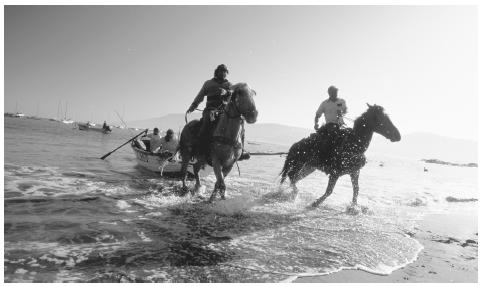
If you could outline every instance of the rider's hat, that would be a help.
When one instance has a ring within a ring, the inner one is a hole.
[[[221,64],[217,66],[216,71],[226,71],[227,73],[229,72],[228,69],[225,64]]]

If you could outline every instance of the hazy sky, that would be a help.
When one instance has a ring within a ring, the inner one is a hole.
[[[476,140],[478,136],[477,8],[473,6],[96,6],[5,6],[5,60],[5,112],[19,110],[25,113],[47,117],[56,117],[59,103],[68,104],[68,117],[81,121],[87,120],[119,122],[113,110],[123,113],[126,121],[156,117],[171,113],[185,113],[204,81],[213,77],[213,69],[224,62],[230,70],[229,79],[233,82],[248,82],[257,92],[256,102],[259,110],[259,121],[311,128],[317,107],[327,96],[328,85],[336,85],[349,108],[349,117],[358,117],[366,108],[366,102],[382,105],[403,134],[420,131]]]

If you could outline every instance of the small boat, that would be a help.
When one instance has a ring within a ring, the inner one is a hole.
[[[173,158],[171,158],[159,153],[154,153],[147,151],[143,149],[138,145],[136,140],[131,141],[131,146],[136,156],[138,164],[146,169],[154,172],[158,172],[165,176],[171,176],[176,177],[181,175],[181,170],[182,162],[177,153]],[[202,176],[207,174],[211,171],[211,167],[207,165],[204,169],[200,170],[199,174]],[[190,175],[193,175],[193,165],[196,161],[190,161],[187,170]]]
[[[14,117],[21,118],[25,117],[25,114],[24,114],[20,112],[16,112],[13,116]]]
[[[111,133],[112,131],[111,127],[109,126],[106,128],[99,127],[95,127],[91,125],[88,122],[87,124],[83,123],[77,123],[79,130],[91,131],[95,131],[105,133],[103,134]]]
[[[75,122],[73,120],[69,119],[64,119],[60,122],[67,124],[72,124]]]

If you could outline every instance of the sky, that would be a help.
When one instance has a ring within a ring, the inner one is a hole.
[[[228,78],[232,83],[246,82],[257,92],[256,101],[260,123],[276,123],[312,129],[316,109],[328,97],[327,89],[331,84],[339,87],[339,96],[347,101],[349,118],[356,118],[366,110],[366,103],[382,105],[402,134],[425,132],[478,141],[478,21],[477,6],[292,6],[4,6],[4,112],[21,112],[55,119],[61,106],[62,114],[75,120],[114,123],[119,122],[116,110],[125,121],[141,120],[186,111],[204,82],[212,77],[216,66],[224,62],[229,68]]]

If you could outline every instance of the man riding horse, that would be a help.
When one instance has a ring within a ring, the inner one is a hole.
[[[202,113],[201,126],[198,133],[199,143],[199,152],[205,154],[208,152],[209,138],[214,122],[216,116],[215,112],[223,106],[229,99],[232,92],[230,88],[232,85],[226,78],[229,72],[227,67],[223,64],[217,66],[214,72],[214,77],[211,79],[206,81],[192,103],[187,111],[187,114],[193,112],[203,100],[205,96],[207,97],[206,106]]]
[[[334,86],[330,86],[328,89],[329,98],[322,102],[316,112],[314,129],[316,130],[320,137],[317,139],[322,146],[318,151],[320,152],[319,157],[322,158],[327,158],[328,152],[330,152],[331,147],[335,145],[338,136],[341,135],[341,128],[344,124],[343,115],[347,113],[347,108],[345,100],[341,98],[338,98],[338,89]],[[318,122],[323,113],[326,122],[323,126],[319,128]]]
[[[218,113],[228,102],[233,92],[232,88],[233,84],[226,79],[229,72],[225,64],[219,64],[214,72],[214,76],[212,79],[205,81],[201,89],[187,111],[187,113],[193,112],[203,100],[207,96],[206,106],[202,113],[201,126],[198,132],[198,153],[207,155],[209,152],[209,146],[211,138],[211,133],[216,123],[218,117]],[[247,159],[250,155],[244,152],[244,153],[239,160]]]
[[[347,109],[345,100],[341,98],[338,98],[338,89],[334,86],[330,86],[328,89],[329,98],[323,101],[320,105],[316,113],[314,129],[319,132],[324,134],[329,133],[330,134],[337,130],[340,126],[344,125],[344,122],[342,116],[347,113]],[[324,115],[326,124],[319,128],[318,123],[319,119],[323,113]]]

